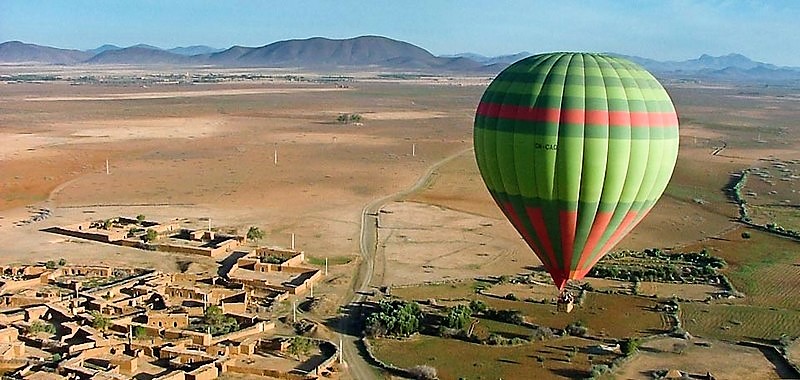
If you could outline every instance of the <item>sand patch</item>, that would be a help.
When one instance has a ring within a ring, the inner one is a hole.
[[[156,119],[118,120],[101,120],[88,122],[74,123],[58,126],[60,128],[64,127],[69,128],[81,128],[68,135],[74,138],[72,142],[87,143],[117,141],[135,139],[161,139],[207,137],[217,134],[223,124],[223,120],[219,118],[160,118]]]
[[[378,245],[378,258],[376,262],[376,277],[383,280],[383,284],[411,284],[429,281],[470,278],[480,275],[513,273],[522,271],[525,265],[539,265],[537,261],[514,231],[503,221],[431,205],[411,202],[395,202],[385,206],[379,214]]]
[[[0,141],[3,141],[0,145],[0,160],[10,159],[14,155],[20,152],[34,150],[39,147],[60,144],[70,140],[66,138],[33,134],[28,134],[0,133]]]
[[[403,120],[426,119],[446,117],[448,115],[444,112],[426,111],[386,111],[384,112],[371,112],[363,113],[362,115],[365,120]]]

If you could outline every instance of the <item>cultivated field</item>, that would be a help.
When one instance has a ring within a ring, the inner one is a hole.
[[[619,379],[653,379],[652,372],[656,370],[678,369],[693,375],[704,375],[709,372],[719,379],[749,378],[754,379],[781,379],[773,369],[773,364],[756,348],[740,346],[728,343],[714,341],[686,340],[671,338],[663,338],[650,341],[643,344],[641,352],[632,359],[625,363],[615,375]],[[709,346],[696,344],[707,342]]]

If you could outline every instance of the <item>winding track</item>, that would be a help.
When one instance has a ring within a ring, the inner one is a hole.
[[[365,205],[361,214],[360,243],[360,253],[362,261],[353,284],[353,292],[346,298],[344,302],[352,312],[343,316],[339,324],[343,358],[347,365],[351,378],[361,380],[381,378],[378,369],[367,362],[359,350],[359,341],[361,334],[359,323],[361,311],[361,304],[366,298],[374,272],[374,263],[377,246],[377,213],[386,203],[404,198],[423,189],[430,184],[433,173],[442,166],[462,155],[472,150],[471,147],[457,152],[436,162],[427,169],[411,187],[400,191],[374,200]]]

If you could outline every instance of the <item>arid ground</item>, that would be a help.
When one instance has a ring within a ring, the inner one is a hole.
[[[378,215],[378,242],[372,286],[403,285],[527,272],[541,265],[492,202],[479,176],[471,150],[473,111],[489,78],[437,78],[425,80],[387,80],[367,75],[331,82],[309,73],[303,78],[276,75],[273,79],[190,85],[70,85],[69,81],[0,84],[0,263],[31,262],[64,257],[69,261],[117,263],[177,271],[179,260],[195,262],[192,270],[212,270],[211,260],[91,243],[42,232],[47,227],[116,216],[143,214],[158,221],[179,218],[188,224],[242,232],[255,225],[267,232],[262,244],[287,246],[295,233],[297,248],[313,259],[331,258],[332,272],[318,294],[329,295],[333,306],[345,298],[358,264],[362,210],[369,202],[409,188],[431,165],[453,155],[460,154],[436,170],[423,189],[382,207]],[[733,220],[738,211],[722,191],[732,172],[765,164],[760,159],[800,160],[800,105],[797,90],[705,86],[677,83],[667,85],[681,117],[681,150],[675,174],[663,198],[639,227],[616,248],[622,249],[704,247],[728,260],[731,280],[754,297],[706,307],[730,311],[738,305],[758,308],[753,318],[769,314],[769,306],[797,310],[797,297],[789,293],[770,298],[768,290],[786,286],[781,270],[796,267],[797,243],[754,231],[752,240],[739,237],[744,228]],[[776,181],[769,189],[757,187],[758,194],[776,190],[776,203],[761,195],[762,218],[780,218],[781,224],[797,225],[796,209],[776,208],[775,203],[798,206],[795,181]],[[706,317],[709,313],[692,306],[686,312],[698,315],[685,324],[690,333],[713,339],[736,340],[739,336]],[[541,376],[562,377],[575,375],[561,362],[554,368],[532,365]],[[636,378],[653,359],[646,355],[629,365],[625,376]],[[681,292],[680,286],[664,287],[649,286],[642,293],[663,296]],[[720,344],[719,360],[737,360],[738,350]],[[361,123],[336,123],[338,114],[361,114]],[[645,315],[641,328],[664,329],[659,320]],[[52,210],[49,218],[31,223],[31,218],[43,207]],[[593,316],[606,315],[601,304],[585,314],[591,327]],[[773,331],[746,329],[764,339],[777,339]],[[708,288],[687,289],[688,298],[702,298]],[[137,75],[134,71],[110,70],[93,75]],[[768,252],[777,247],[787,254],[769,262]],[[786,333],[800,335],[798,323],[785,325]],[[447,368],[446,378],[459,376],[459,368]],[[587,370],[591,361],[580,359],[578,372]],[[763,273],[767,285],[748,276]],[[748,255],[753,251],[761,252],[756,263]],[[400,343],[385,343],[381,349],[388,350]],[[742,351],[742,361],[753,353]]]

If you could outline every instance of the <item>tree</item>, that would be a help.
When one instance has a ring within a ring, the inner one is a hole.
[[[354,123],[360,123],[362,120],[362,116],[359,114],[351,114],[349,117],[350,121]]]
[[[152,229],[148,229],[144,238],[147,243],[150,243],[156,240],[158,235],[156,231]]]
[[[458,305],[450,309],[447,317],[445,323],[447,327],[457,329],[462,329],[470,324],[471,320],[472,311],[469,306],[465,305]]]
[[[99,330],[105,330],[110,324],[110,319],[101,313],[96,311],[91,311],[91,315],[93,319],[92,322],[92,327]]]
[[[409,302],[401,300],[390,300],[384,299],[379,302],[379,310],[374,312],[367,317],[366,328],[366,333],[371,336],[381,336],[386,335],[404,337],[409,336],[419,331],[423,315],[420,306],[415,302]]]
[[[60,258],[58,261],[58,266],[63,266],[67,264],[67,260],[63,258]]]
[[[44,332],[50,334],[55,334],[56,330],[54,325],[40,320],[35,320],[28,326],[27,330],[29,334],[35,334],[40,332]]]
[[[621,352],[626,356],[631,356],[637,352],[639,347],[641,343],[638,338],[628,338],[623,341],[620,345]]]
[[[341,114],[337,117],[336,121],[341,124],[347,124],[349,119],[349,116],[346,114]]]
[[[311,349],[313,344],[312,340],[306,337],[301,336],[293,337],[288,348],[288,352],[292,355],[299,358],[300,357],[308,355]]]
[[[143,339],[147,337],[147,332],[145,328],[140,326],[136,326],[133,330],[133,338],[139,340]]]
[[[56,269],[57,265],[57,263],[53,260],[49,260],[45,263],[45,267],[48,269]]]
[[[259,228],[255,226],[251,226],[248,230],[247,234],[246,236],[248,240],[252,241],[256,241],[262,239],[264,236],[264,232]]]
[[[112,227],[112,223],[113,224],[111,219],[108,219],[104,221],[103,225],[103,229],[108,230]]]
[[[209,330],[212,335],[219,335],[238,330],[239,327],[237,321],[233,318],[225,315],[220,307],[212,305],[205,309],[203,320],[204,326],[202,326],[205,330]]]
[[[146,215],[140,214],[136,216],[137,223],[138,222],[140,224],[145,221],[146,217],[144,216]]]

